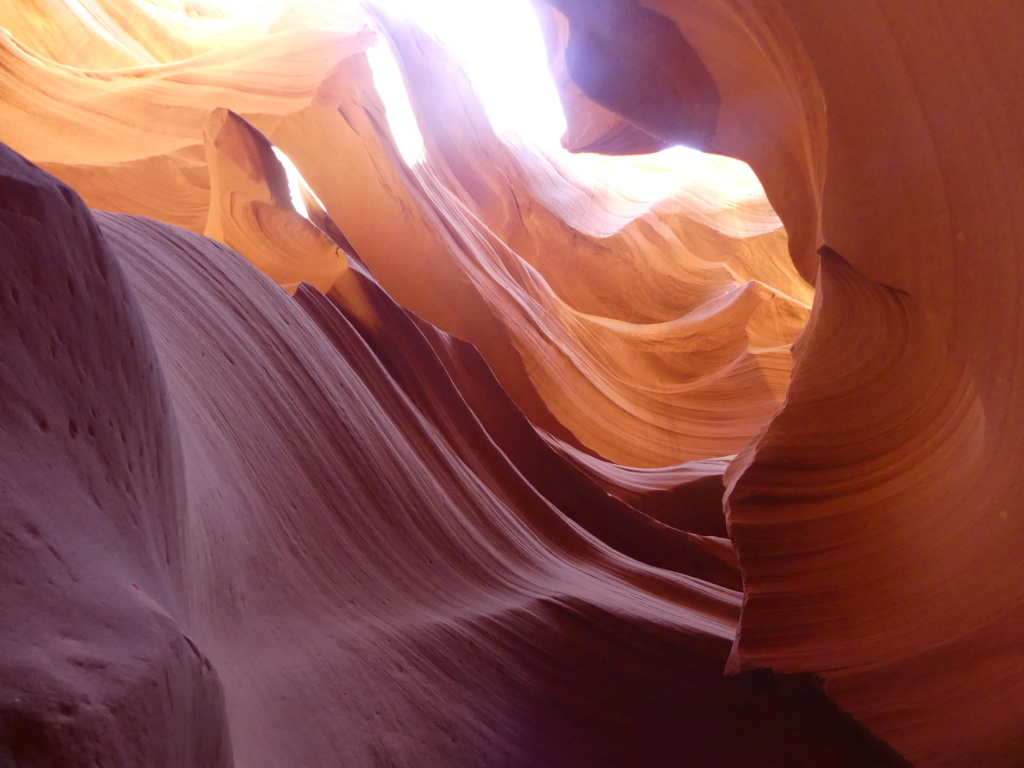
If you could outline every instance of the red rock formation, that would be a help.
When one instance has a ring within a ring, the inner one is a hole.
[[[702,755],[730,766],[768,757],[768,765],[878,765],[880,754],[807,687],[724,678],[720,673],[733,633],[739,594],[688,575],[646,565],[595,538],[571,518],[599,514],[624,518],[610,533],[626,531],[632,512],[609,501],[603,513],[585,503],[596,490],[568,466],[555,477],[543,445],[515,444],[527,424],[492,385],[473,350],[413,320],[363,278],[379,322],[362,333],[389,351],[387,367],[348,318],[321,294],[304,285],[293,301],[236,254],[199,235],[142,218],[88,212],[68,189],[5,152],[4,225],[13,236],[4,302],[5,440],[4,504],[4,612],[20,630],[3,636],[3,744],[15,761],[43,765],[229,764],[228,721],[235,765],[316,763],[473,765],[675,763],[682,755]],[[696,567],[682,539],[661,546],[676,553],[678,571]],[[470,406],[491,391],[499,398],[479,421]]]
[[[2,324],[0,328],[0,419],[2,562],[0,671],[0,756],[10,765],[231,765],[231,743],[220,676],[187,628],[182,555],[189,536],[183,454],[171,396],[136,292],[131,288],[92,215],[72,191],[4,147],[0,188],[0,228],[3,232]]]
[[[862,726],[918,766],[1019,766],[1021,689],[1016,417],[1019,209],[1024,154],[1013,130],[1024,114],[1012,44],[1024,29],[1024,13],[995,0],[939,24],[939,4],[893,0],[820,6],[800,0],[554,0],[537,4],[568,118],[567,147],[626,156],[684,142],[750,162],[768,197],[719,193],[708,172],[748,185],[734,161],[705,155],[666,199],[642,198],[584,175],[582,161],[492,130],[472,84],[442,45],[408,22],[377,11],[273,0],[235,18],[209,3],[23,2],[0,8],[0,142],[0,265],[0,616],[0,762],[31,765],[559,765],[874,766],[902,764]],[[363,51],[379,35],[401,63],[427,156],[411,168],[401,160]],[[275,144],[301,172],[308,219],[295,210]]]
[[[675,23],[717,83],[722,103],[711,148],[750,161],[790,232],[791,252],[805,275],[815,271],[807,249],[817,220],[830,250],[822,261],[815,315],[804,337],[785,409],[730,469],[729,522],[744,578],[745,604],[732,665],[818,673],[836,701],[918,765],[1016,766],[1024,762],[1024,744],[1019,737],[1022,688],[1018,546],[1021,536],[1015,370],[1021,360],[1016,328],[1022,290],[1015,265],[1022,241],[1020,176],[1024,157],[1014,126],[1024,117],[1020,61],[1010,51],[1024,29],[1024,14],[1016,4],[992,1],[965,9],[899,0],[823,5],[792,0],[755,4],[732,0],[710,3],[652,0],[642,4]],[[631,45],[605,26],[604,48],[591,47],[593,57]],[[581,14],[578,23],[591,30],[601,23]],[[623,116],[636,123],[650,105]]]

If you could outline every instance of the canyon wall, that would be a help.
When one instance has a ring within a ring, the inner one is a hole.
[[[443,43],[401,15],[356,4],[263,0],[236,14],[213,2],[22,0],[0,7],[0,504],[0,765],[869,766],[1016,766],[1024,762],[1019,479],[1019,272],[1024,68],[1012,51],[1024,32],[1024,10],[992,0],[957,9],[933,0],[813,3],[802,0],[534,0],[567,117],[566,148],[614,156],[586,161],[492,127],[473,83]],[[423,141],[423,161],[403,161],[366,52],[376,43],[396,56]],[[703,149],[670,192],[644,197],[613,183],[615,163],[657,165],[637,156],[678,144]],[[279,151],[302,175],[296,191]]]

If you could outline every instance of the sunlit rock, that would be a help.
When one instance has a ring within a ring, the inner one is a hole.
[[[13,0],[0,10],[0,383],[0,763],[17,765],[866,766],[1020,766],[1021,655],[1019,312],[1024,99],[1016,50],[1024,13],[997,0],[969,12],[902,0],[827,6],[795,0],[540,0],[504,3],[299,0]]]

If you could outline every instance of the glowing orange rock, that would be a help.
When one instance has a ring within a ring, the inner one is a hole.
[[[243,254],[259,269],[292,293],[300,282],[306,282],[321,290],[327,291],[347,265],[347,257],[328,235],[295,211],[291,200],[285,169],[274,155],[271,143],[241,118],[226,110],[217,110],[212,114],[206,129],[207,153],[211,185],[210,217],[205,232],[207,236],[222,242]]]
[[[447,765],[898,765],[807,682],[756,670],[816,674],[835,702],[917,766],[1019,766],[1022,681],[1019,335],[1024,100],[1015,45],[1024,34],[1024,14],[1002,0],[958,10],[919,0],[827,5],[799,0],[556,0],[544,12],[551,61],[569,112],[568,148],[627,154],[684,142],[750,162],[768,196],[730,159],[701,156],[688,183],[648,197],[585,173],[612,161],[563,155],[492,130],[471,84],[441,45],[400,18],[322,3],[259,2],[249,17],[226,16],[213,3],[11,2],[0,9],[0,140],[79,191],[94,214],[69,189],[5,149],[0,157],[0,504],[0,614],[0,753],[15,761],[70,765],[388,764]],[[402,66],[426,149],[423,163],[402,162],[365,54],[379,26]],[[293,209],[274,144],[299,168],[308,220]],[[722,171],[737,194],[721,193],[705,172]]]
[[[716,82],[721,104],[711,148],[750,161],[790,234],[791,253],[805,276],[816,272],[815,239],[831,246],[822,260],[815,317],[802,340],[786,407],[729,471],[729,517],[747,592],[733,663],[738,669],[761,665],[818,673],[835,699],[918,766],[1017,765],[1022,762],[1019,707],[1024,679],[1020,661],[1019,472],[1018,399],[1012,392],[1022,362],[1017,324],[1022,291],[1016,268],[1024,193],[1015,180],[1024,172],[1024,154],[1014,128],[1024,117],[1019,60],[1008,53],[1024,29],[1024,14],[1011,2],[987,2],[969,12],[902,0],[825,7],[795,0],[775,2],[646,0],[641,4],[673,20]],[[601,29],[600,22],[560,3],[572,24]],[[636,45],[605,26],[605,52]]]
[[[876,766],[888,761],[818,693],[797,681],[724,678],[721,673],[739,607],[738,592],[627,557],[584,530],[530,483],[555,491],[544,450],[528,446],[511,462],[498,445],[515,448],[514,430],[530,429],[506,402],[484,429],[459,393],[487,397],[471,350],[422,325],[424,344],[411,331],[417,323],[365,282],[379,318],[372,340],[390,350],[391,371],[334,303],[306,284],[291,298],[236,253],[203,236],[140,217],[89,212],[68,189],[3,148],[0,152],[0,222],[10,237],[1,250],[8,280],[0,293],[4,464],[0,469],[2,583],[0,607],[15,629],[0,636],[0,744],[16,761],[68,765],[257,765],[404,762],[432,765],[565,763],[675,765],[681,755],[708,755],[720,764]],[[609,501],[608,512],[628,515],[628,509]],[[586,494],[585,476],[572,480]]]

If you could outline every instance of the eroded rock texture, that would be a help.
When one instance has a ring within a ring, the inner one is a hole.
[[[877,766],[1021,766],[1024,705],[1018,368],[1024,98],[1014,45],[1024,32],[1024,9],[991,0],[964,9],[922,0],[816,3],[799,0],[536,0],[552,67],[567,113],[569,150],[633,156],[684,143],[749,162],[765,193],[728,194],[753,183],[732,159],[704,154],[670,195],[642,199],[583,173],[574,158],[492,129],[473,86],[444,45],[404,18],[353,4],[267,0],[233,15],[214,2],[18,0],[0,8],[0,441],[0,765]],[[422,135],[425,160],[409,165],[400,156],[365,52],[379,40],[398,58]],[[301,214],[275,147],[301,172]]]

